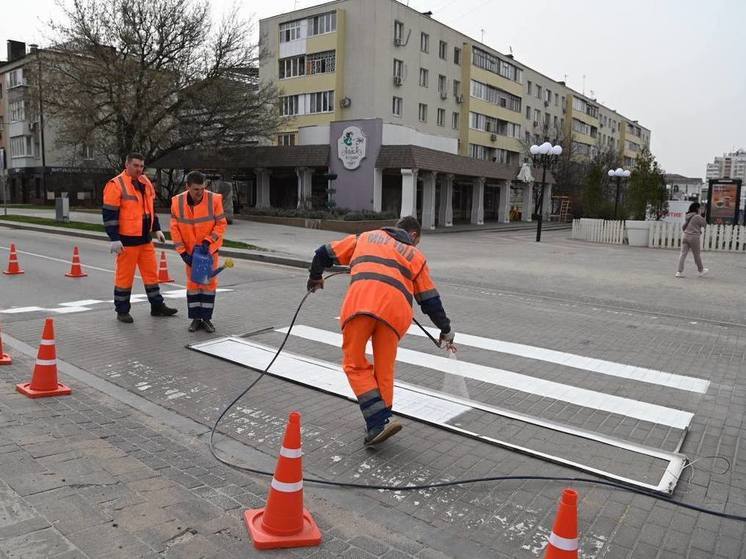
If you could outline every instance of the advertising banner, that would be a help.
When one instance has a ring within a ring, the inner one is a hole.
[[[707,217],[708,223],[719,224],[736,224],[739,220],[739,214],[741,183],[740,179],[710,179],[709,184],[708,194]]]

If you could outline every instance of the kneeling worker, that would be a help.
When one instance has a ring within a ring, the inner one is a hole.
[[[454,335],[423,255],[416,247],[421,237],[421,227],[416,218],[409,216],[399,220],[395,226],[349,236],[318,248],[312,261],[307,287],[310,292],[323,288],[323,270],[337,264],[350,266],[351,280],[341,309],[340,322],[343,334],[343,367],[360,406],[367,428],[365,444],[370,445],[382,442],[400,430],[401,424],[390,420],[392,413],[395,362],[399,341],[406,333],[413,319],[412,300],[416,300],[423,311],[441,331],[440,342],[452,348]],[[366,358],[366,344],[372,339],[373,365]]]
[[[188,317],[193,320],[188,328],[191,333],[201,328],[210,333],[215,332],[215,328],[211,321],[214,308],[215,298],[218,283],[216,275],[212,277],[209,284],[199,284],[192,281],[191,276],[192,255],[195,249],[201,245],[213,258],[213,270],[218,266],[218,251],[223,243],[223,237],[227,224],[223,209],[222,195],[205,190],[205,177],[201,172],[193,171],[186,175],[186,191],[172,198],[171,210],[171,235],[177,251],[186,264]]]
[[[136,267],[139,268],[151,309],[151,316],[171,316],[178,311],[166,306],[159,289],[156,255],[152,242],[151,233],[162,243],[166,241],[154,208],[155,191],[151,182],[144,174],[144,156],[138,153],[130,153],[126,159],[125,171],[110,180],[105,186],[102,212],[105,229],[111,241],[111,252],[116,254],[116,268],[114,292],[114,303],[118,321],[125,323],[132,323],[133,319],[129,312],[131,307],[130,300]]]

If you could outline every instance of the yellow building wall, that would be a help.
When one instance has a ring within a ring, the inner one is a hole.
[[[336,85],[336,72],[332,73],[316,74],[311,76],[292,78],[278,81],[278,86],[281,92],[280,95],[292,95],[302,93],[310,93],[323,91],[334,90]],[[335,93],[335,102],[337,101]]]
[[[470,95],[471,87],[470,83],[472,75],[472,71],[473,67],[471,63],[472,55],[471,45],[467,43],[463,43],[462,50],[462,63],[461,84],[464,101],[460,106],[459,129],[459,155],[468,155],[469,131],[469,115],[472,105],[472,99]]]
[[[495,105],[478,98],[470,98],[470,111],[479,113],[498,118],[509,122],[523,125],[524,121],[522,114],[517,112],[506,109]]]
[[[522,146],[519,140],[515,138],[511,138],[504,136],[497,135],[497,140],[493,141],[491,139],[492,133],[479,130],[470,129],[468,132],[468,143],[482,145],[495,148],[503,149],[520,153],[522,150]]]
[[[522,98],[523,90],[523,85],[513,81],[509,80],[498,75],[478,67],[472,65],[471,62],[471,52],[469,57],[464,63],[468,60],[469,65],[471,65],[471,79],[473,79],[493,86],[513,94]]]
[[[306,53],[309,54],[337,49],[338,34],[340,22],[339,21],[339,10],[338,12],[337,27],[338,31],[321,35],[317,35],[307,38],[306,43]]]
[[[335,94],[335,105],[334,120],[342,120],[345,112],[350,110],[340,107],[340,101],[345,95],[344,85],[345,65],[344,61],[346,33],[346,26],[345,11],[341,9],[336,9],[336,15],[337,27],[335,48],[336,52],[335,80],[334,84]]]

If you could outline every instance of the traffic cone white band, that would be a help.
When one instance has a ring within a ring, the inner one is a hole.
[[[271,487],[276,490],[281,492],[288,493],[293,493],[302,490],[303,486],[303,481],[292,483],[281,482],[277,480],[273,477],[271,483]]]
[[[280,450],[280,456],[288,458],[302,458],[302,449],[290,449],[283,446]]]
[[[578,551],[578,538],[564,538],[555,534],[556,533],[552,532],[549,538],[549,544],[563,551]]]
[[[36,365],[45,366],[53,366],[57,364],[57,363],[56,359],[48,360],[36,359]]]
[[[43,340],[40,340],[40,345],[55,345],[55,340],[53,339],[49,340],[45,339],[41,339]]]

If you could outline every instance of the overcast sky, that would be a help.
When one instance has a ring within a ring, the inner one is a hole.
[[[621,2],[590,0],[534,0],[530,1],[482,0],[410,0],[409,6],[421,11],[432,10],[434,18],[478,40],[484,35],[485,43],[505,53],[511,47],[518,60],[557,80],[567,77],[568,86],[583,92],[583,74],[586,94],[593,91],[599,101],[652,130],[652,150],[666,171],[703,178],[706,164],[715,156],[739,147],[746,147],[746,43],[745,39],[746,2],[741,0],[628,0]],[[55,0],[3,0],[3,15],[0,19],[0,59],[5,59],[5,40],[12,39],[44,45],[44,22],[59,13]],[[260,18],[324,2],[314,0],[235,1],[245,18]],[[232,0],[211,0],[216,18],[235,4]]]

